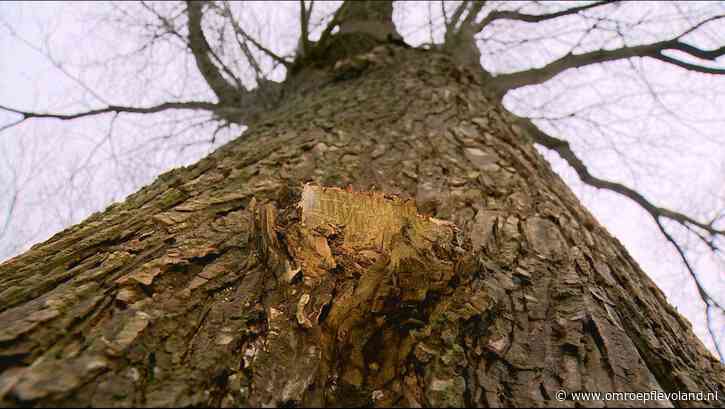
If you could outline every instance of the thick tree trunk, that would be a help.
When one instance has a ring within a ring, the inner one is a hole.
[[[622,246],[595,221],[511,121],[510,117],[468,70],[458,67],[444,54],[383,46],[350,63],[340,63],[325,85],[308,94],[291,96],[281,109],[262,118],[244,135],[193,166],[172,171],[132,196],[0,266],[0,405],[161,406],[220,405],[366,406],[574,406],[575,402],[555,400],[557,391],[718,392],[719,401],[678,400],[653,402],[665,406],[723,406],[725,371]],[[585,402],[581,405],[642,406],[644,401]]]

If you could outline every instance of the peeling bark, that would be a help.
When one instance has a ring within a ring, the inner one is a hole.
[[[663,401],[660,406],[723,406],[725,371],[624,248],[599,225],[543,160],[498,102],[489,98],[476,73],[461,67],[444,54],[384,46],[337,64],[307,94],[292,96],[277,110],[261,116],[248,133],[194,165],[169,172],[131,196],[0,266],[0,405],[5,406],[336,406],[575,406],[575,402],[553,401],[556,391],[719,392],[720,401]],[[597,403],[610,406],[644,406],[642,401]]]

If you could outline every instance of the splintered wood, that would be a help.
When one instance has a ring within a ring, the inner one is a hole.
[[[344,227],[346,245],[355,248],[374,248],[385,251],[390,249],[393,237],[403,232],[415,245],[418,240],[426,239],[430,241],[451,241],[456,228],[452,223],[419,215],[413,201],[377,192],[349,192],[338,188],[324,187],[305,184],[300,202],[302,222],[309,229],[321,228],[332,225]]]

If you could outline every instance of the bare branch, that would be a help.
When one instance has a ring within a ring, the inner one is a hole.
[[[689,274],[696,286],[698,294],[705,305],[705,311],[708,330],[721,362],[722,362],[724,358],[717,339],[715,336],[711,326],[712,321],[711,312],[712,308],[716,308],[725,313],[725,310],[706,290],[689,262],[685,253],[681,246],[677,242],[666,230],[659,219],[655,217],[655,221],[659,229],[669,243],[673,245],[684,264]]]
[[[456,9],[452,15],[450,20],[446,22],[446,32],[452,34],[456,31],[456,27],[463,13],[468,7],[470,3],[470,0],[464,0]]]
[[[678,36],[676,39],[679,39],[705,25],[706,24],[725,18],[725,14],[722,14],[718,15],[712,16],[696,24],[695,24],[691,27]]]
[[[465,18],[461,24],[463,26],[472,27],[475,20],[485,4],[485,1],[475,1],[472,6]]]
[[[720,75],[725,74],[725,68],[715,68],[703,66],[686,62],[659,53],[655,55],[654,54],[653,58],[665,62],[684,68],[691,71],[703,73],[710,74]]]
[[[246,87],[242,84],[241,80],[224,62],[217,54],[211,46],[208,52],[216,63],[229,78],[233,80],[236,86],[237,92],[242,93],[247,91]],[[226,17],[226,13],[222,11],[220,14],[224,17]],[[234,23],[233,17],[228,19],[233,23]],[[219,28],[223,34],[224,27]],[[210,6],[215,6],[215,3],[210,3]],[[218,41],[223,42],[221,39]]]
[[[27,118],[22,118],[15,121],[9,123],[2,126],[0,126],[0,133],[21,123]]]
[[[514,20],[531,23],[536,23],[578,13],[582,11],[602,6],[608,4],[616,2],[618,0],[602,0],[587,5],[575,7],[552,13],[536,15],[527,14],[508,10],[501,10],[493,11],[486,16],[481,22],[473,26],[475,32],[479,32],[492,22],[498,20],[503,19]]]
[[[314,0],[310,1],[309,9],[306,8],[304,0],[299,0],[300,12],[300,49],[303,55],[307,55],[309,51],[310,47],[309,31],[309,25],[313,7],[314,3]]]
[[[713,321],[712,312],[713,306],[707,304],[706,309],[706,317],[708,333],[713,341],[715,348],[721,362],[725,362],[725,355],[715,334],[715,330],[712,325]]]
[[[658,49],[658,44],[651,44],[631,47],[623,47],[612,50],[598,50],[582,54],[568,54],[540,68],[535,68],[529,70],[495,76],[495,87],[503,93],[509,90],[528,85],[540,84],[547,81],[562,72],[571,68],[581,67],[592,64],[654,54]]]
[[[591,186],[612,191],[628,198],[637,203],[653,217],[657,219],[666,218],[676,222],[689,230],[693,227],[699,228],[712,235],[725,235],[725,231],[716,229],[712,224],[699,222],[684,214],[665,208],[659,207],[653,204],[638,192],[624,185],[595,177],[591,174],[586,166],[571,149],[569,142],[546,134],[537,127],[528,119],[518,117],[517,122],[535,142],[547,148],[555,151],[575,170],[582,181]]]
[[[336,11],[332,18],[323,31],[320,36],[318,43],[320,44],[324,44],[328,41],[331,34],[335,27],[339,25],[341,18],[349,4],[349,0],[346,0]]]
[[[237,34],[242,36],[245,40],[250,42],[253,46],[276,62],[288,68],[293,64],[291,62],[281,57],[266,47],[265,47],[242,29],[238,22],[233,16],[228,1],[222,1],[223,9],[227,17],[232,24],[233,29]]]
[[[40,118],[46,118],[64,120],[64,121],[110,113],[122,113],[143,114],[156,113],[168,110],[177,110],[181,109],[190,110],[199,110],[216,111],[220,106],[214,103],[197,101],[187,101],[185,102],[168,102],[149,107],[133,107],[112,105],[105,107],[82,112],[69,114],[45,113],[25,111],[0,105],[0,110],[20,115],[20,119],[4,126],[0,127],[0,131],[4,130],[21,123],[29,119]]]
[[[223,77],[209,56],[212,52],[211,48],[208,43],[202,29],[202,3],[193,1],[187,1],[188,27],[188,39],[189,47],[195,59],[198,68],[207,83],[217,97],[220,103],[233,104],[241,98],[240,92],[243,90],[238,90]]]
[[[160,22],[163,28],[166,33],[170,34],[180,40],[184,45],[189,46],[187,39],[179,33],[175,26],[170,19],[162,15],[155,9],[149,5],[145,1],[141,1],[140,3],[142,7],[155,16]]]
[[[704,50],[686,43],[681,42],[676,38],[660,50],[678,50],[698,58],[710,61],[714,61],[721,56],[725,54],[725,46],[720,47],[712,50]]]
[[[627,46],[610,50],[598,50],[580,54],[574,54],[570,53],[542,67],[513,73],[496,76],[494,85],[502,94],[509,90],[528,85],[540,84],[571,68],[578,68],[593,64],[637,57],[650,57],[694,71],[715,74],[725,74],[725,69],[712,68],[689,63],[662,54],[663,51],[672,50],[680,51],[695,57],[712,61],[725,54],[725,47],[709,50],[705,50],[682,42],[675,38],[675,39],[637,46]]]
[[[235,39],[240,49],[244,55],[252,69],[254,70],[257,81],[264,76],[261,68],[258,62],[251,51],[247,43],[244,39],[240,39],[240,33],[235,30]]]

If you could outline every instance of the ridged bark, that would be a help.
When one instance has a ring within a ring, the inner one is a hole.
[[[610,236],[579,202],[528,141],[474,73],[436,52],[382,46],[340,65],[313,90],[290,96],[280,109],[262,116],[246,134],[194,165],[169,172],[137,193],[0,266],[0,405],[5,406],[247,406],[575,406],[554,400],[556,391],[719,392],[720,401],[654,401],[661,406],[723,406],[725,371],[618,241]],[[642,406],[645,402],[598,402],[607,406]]]

